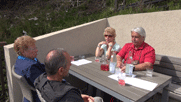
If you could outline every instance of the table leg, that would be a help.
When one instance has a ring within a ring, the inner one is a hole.
[[[168,102],[169,98],[169,92],[166,88],[166,87],[170,86],[169,85],[164,88],[163,89],[162,94],[162,98],[161,102]]]
[[[92,85],[88,84],[87,87],[88,87],[87,91],[88,89],[87,93],[88,95],[93,96],[94,90],[95,89]]]
[[[98,89],[96,89],[96,96],[103,97],[104,97],[104,92]]]

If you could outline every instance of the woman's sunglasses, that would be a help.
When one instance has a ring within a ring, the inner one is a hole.
[[[104,35],[104,37],[113,37],[113,35]]]

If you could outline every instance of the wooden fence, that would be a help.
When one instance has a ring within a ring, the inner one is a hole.
[[[0,89],[1,93],[0,91],[1,95],[0,99],[1,101],[5,100],[6,95],[5,82],[7,81],[4,80],[6,76],[5,75],[3,71],[4,68],[5,70],[5,66],[3,66],[3,61],[5,61],[4,58],[4,53],[3,46],[7,44],[6,42],[0,42],[0,79],[1,91]]]

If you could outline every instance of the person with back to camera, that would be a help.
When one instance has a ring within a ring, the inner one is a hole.
[[[104,32],[103,34],[105,38],[105,41],[103,41],[99,42],[95,52],[95,56],[97,57],[102,55],[104,52],[105,57],[106,55],[109,60],[113,51],[116,51],[116,55],[118,53],[121,48],[115,41],[116,34],[115,29],[111,27],[107,27]]]
[[[70,76],[69,75],[69,71],[71,64],[71,60],[70,56],[65,50],[61,49],[56,49],[49,51],[45,59],[45,67],[46,73],[41,74],[35,81],[34,84],[36,89],[40,92],[43,99],[48,102],[103,102],[102,98],[98,97],[93,97],[83,94],[81,94],[80,90],[72,86],[64,79],[62,78]]]
[[[15,73],[20,74],[18,75],[24,76],[28,83],[29,84],[33,87],[34,87],[34,83],[33,85],[35,79],[41,74],[45,72],[45,68],[44,64],[41,64],[36,57],[37,57],[38,48],[37,50],[35,43],[36,41],[32,38],[29,36],[25,35],[20,37],[19,37],[15,40],[14,45],[14,49],[15,51],[18,55],[15,65]],[[33,94],[33,98],[34,102],[40,102],[39,98],[38,97],[36,92],[34,91],[31,93]],[[25,98],[24,97],[24,102],[28,102],[30,101]]]
[[[124,65],[127,62],[128,56],[130,52],[132,53],[133,63],[134,65],[133,70],[145,70],[147,68],[152,68],[155,61],[155,49],[149,45],[150,44],[145,43],[146,34],[144,29],[141,27],[137,27],[131,30],[131,37],[132,43],[126,43],[121,50],[117,55],[116,58],[117,56],[117,67],[120,67],[123,72],[125,71],[126,66],[123,65],[122,61],[124,58]]]

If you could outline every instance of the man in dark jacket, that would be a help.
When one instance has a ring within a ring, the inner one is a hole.
[[[56,50],[51,50],[47,55],[45,59],[45,67],[46,73],[45,73],[41,75],[35,80],[34,84],[36,89],[40,91],[42,97],[48,102],[95,102],[103,102],[101,98],[94,98],[90,96],[82,94],[81,94],[80,90],[72,86],[62,78],[69,76],[69,70],[71,65],[71,61],[70,56],[67,52],[61,49],[54,49]]]

